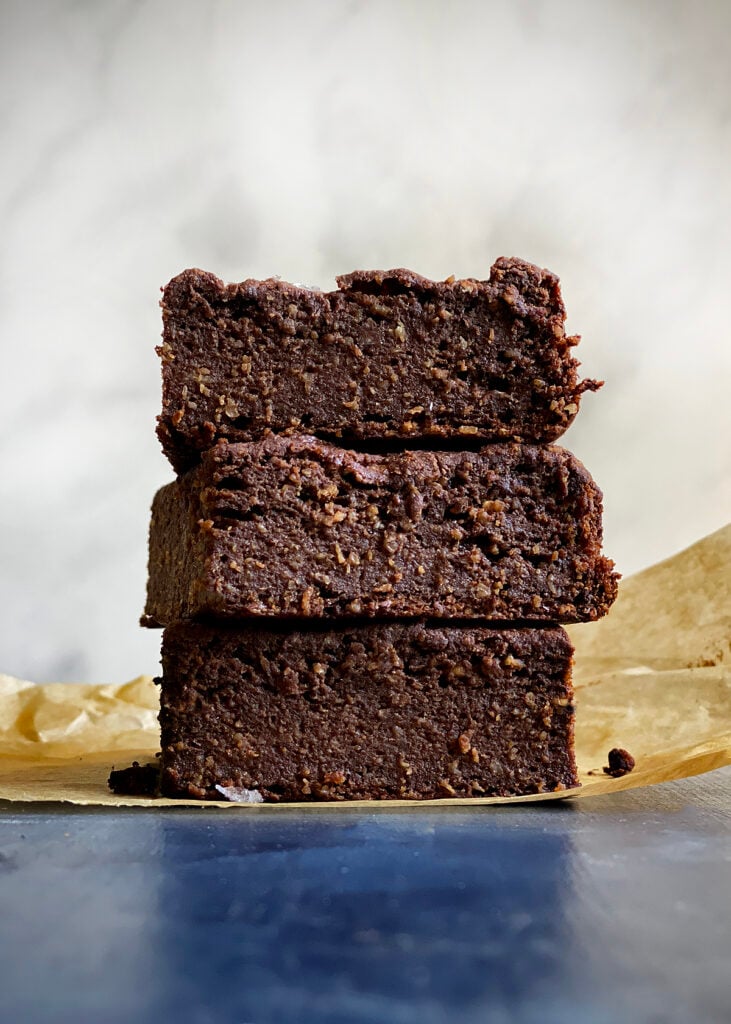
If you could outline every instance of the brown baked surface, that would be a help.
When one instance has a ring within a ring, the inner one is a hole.
[[[471,280],[434,282],[407,270],[359,272],[338,278],[339,290],[325,293],[273,279],[226,285],[211,273],[187,269],[165,287],[162,302],[164,330],[160,348],[164,395],[157,429],[165,453],[179,473],[194,464],[202,452],[221,438],[231,441],[256,441],[266,432],[302,432],[345,442],[380,438],[551,441],[562,435],[576,414],[582,392],[600,386],[594,381],[579,381],[571,349],[580,339],[564,334],[565,311],[556,275],[515,258],[496,261],[488,281]]]
[[[367,617],[395,618],[420,616],[570,622],[595,619],[604,614],[617,593],[613,563],[601,555],[601,493],[579,461],[566,450],[553,446],[491,445],[478,452],[406,452],[383,455],[355,453],[309,437],[270,437],[258,443],[217,446],[206,453],[199,467],[159,491],[153,502],[145,624],[154,626],[207,616],[316,618]]]
[[[161,696],[162,795],[222,799],[216,785],[244,790],[239,797],[278,801],[505,796],[553,791],[578,785],[573,752],[574,707],[570,674],[572,647],[562,628],[510,629],[435,627],[411,623],[328,628],[293,632],[273,627],[231,627],[179,624],[163,632]]]

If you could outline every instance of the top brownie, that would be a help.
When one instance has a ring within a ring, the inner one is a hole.
[[[163,340],[158,349],[163,368],[163,405],[157,428],[164,451],[177,472],[189,469],[219,438],[234,442],[258,440],[267,433],[304,433],[344,443],[378,439],[487,441],[508,440],[540,443],[553,441],[567,429],[577,412],[581,394],[600,385],[594,380],[579,381],[571,349],[579,340],[564,333],[565,311],[556,275],[520,260],[503,258],[494,264],[488,281],[469,280],[434,282],[407,270],[358,272],[338,278],[339,290],[327,293],[273,279],[226,285],[211,273],[187,269],[168,284],[163,293]]]

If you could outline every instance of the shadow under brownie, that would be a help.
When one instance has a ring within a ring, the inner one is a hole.
[[[225,627],[218,623],[173,625],[163,633],[161,695],[162,795],[218,799],[227,797],[248,802],[506,796],[563,790],[578,785],[573,750],[574,716],[570,640],[560,627],[511,629],[397,623],[331,627],[292,631],[280,626],[241,625]]]

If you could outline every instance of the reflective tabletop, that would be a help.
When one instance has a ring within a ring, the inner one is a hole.
[[[731,1002],[731,768],[710,775],[649,789],[569,802],[499,807],[362,811],[351,809],[217,811],[193,808],[117,811],[0,803],[0,1020],[14,1024],[45,1022],[240,1024],[468,1024],[490,1022],[557,1024],[730,1021]]]

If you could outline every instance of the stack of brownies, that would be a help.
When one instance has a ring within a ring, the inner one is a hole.
[[[212,274],[190,269],[163,290],[163,409],[157,433],[179,477],[156,495],[152,513],[148,594],[144,625],[163,626],[161,694],[161,792],[169,796],[265,801],[472,797],[548,792],[576,786],[570,641],[559,624],[591,620],[604,614],[617,594],[612,562],[601,555],[601,492],[571,453],[551,445],[577,414],[581,394],[598,382],[578,380],[557,277],[523,261],[501,258],[488,279],[433,282],[405,270],[351,273],[329,294],[272,279],[226,286]]]

